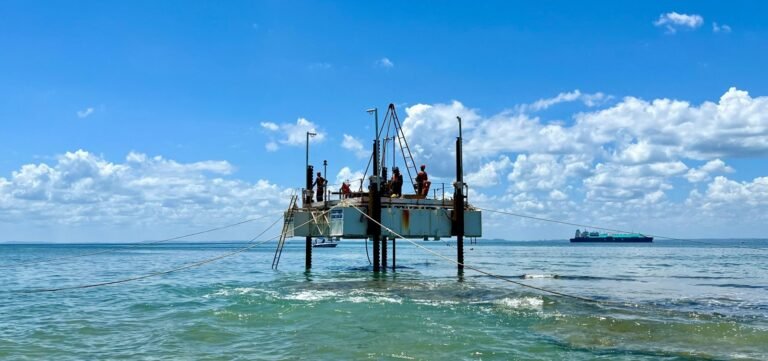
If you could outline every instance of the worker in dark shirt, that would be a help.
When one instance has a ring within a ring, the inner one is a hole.
[[[320,172],[318,172],[315,180],[313,184],[312,185],[314,188],[316,185],[316,199],[318,202],[322,202],[324,198],[324,196],[326,181],[322,176]]]
[[[402,176],[398,167],[394,167],[391,181],[391,185],[392,197],[399,198],[402,194],[403,176]]]
[[[430,183],[428,180],[428,176],[425,170],[426,167],[423,163],[420,168],[421,170],[417,175],[416,179],[417,185],[417,194],[421,196],[426,196],[429,190]]]

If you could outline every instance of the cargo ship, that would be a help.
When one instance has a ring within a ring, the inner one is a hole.
[[[648,243],[653,241],[653,237],[652,237],[637,233],[616,233],[612,234],[595,232],[589,232],[586,230],[580,232],[577,228],[574,238],[570,238],[570,242],[590,242],[599,243],[603,242],[620,243]]]

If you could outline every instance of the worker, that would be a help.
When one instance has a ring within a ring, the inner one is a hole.
[[[401,196],[402,192],[403,178],[398,167],[393,167],[393,173],[391,181],[391,187],[392,197],[397,198]]]
[[[420,167],[421,171],[417,175],[416,179],[417,185],[417,194],[421,196],[426,197],[428,193],[431,184],[428,179],[428,176],[425,170],[426,165],[422,164]]]
[[[313,184],[312,185],[314,188],[316,185],[316,199],[318,202],[322,202],[324,198],[324,194],[326,182],[326,180],[322,177],[321,172],[318,172],[315,180]]]
[[[348,180],[344,182],[343,181],[340,191],[342,199],[343,198],[349,198],[351,194],[351,190],[349,185],[349,181]]]

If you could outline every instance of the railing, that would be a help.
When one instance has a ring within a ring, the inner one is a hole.
[[[446,199],[450,200],[455,192],[455,188],[452,183],[446,183],[442,182],[440,183],[431,183],[430,189],[432,197],[427,199],[441,200],[445,201]],[[352,184],[357,184],[359,181],[362,185],[365,180],[363,179],[357,179],[350,182],[350,189],[358,189],[350,193],[350,197],[353,198],[359,197],[367,193],[367,191],[363,191],[361,187],[352,187]],[[340,201],[343,197],[342,191],[332,191],[326,188],[324,201],[330,200],[332,196],[337,196]],[[465,200],[468,204],[469,187],[465,182],[463,192]],[[417,185],[415,182],[412,187],[417,190]],[[447,193],[448,198],[445,197]]]

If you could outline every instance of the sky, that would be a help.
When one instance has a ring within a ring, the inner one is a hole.
[[[388,104],[394,103],[417,164],[425,164],[434,184],[453,182],[453,143],[458,131],[456,116],[463,118],[465,170],[470,202],[479,207],[577,223],[683,238],[767,237],[768,229],[768,25],[764,20],[768,3],[699,1],[587,2],[417,2],[245,1],[241,2],[155,1],[7,1],[0,2],[0,233],[0,242],[125,242],[159,239],[258,217],[258,222],[194,238],[198,240],[247,240],[279,217],[292,191],[302,186],[307,130],[319,134],[310,141],[310,163],[318,167],[327,159],[327,177],[336,188],[342,180],[362,178],[376,124],[366,109],[377,107],[383,120]],[[517,240],[570,238],[574,227],[485,212],[484,237]]]

